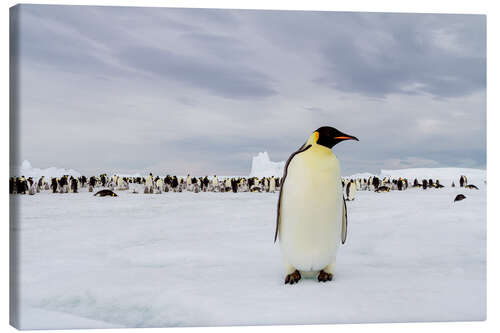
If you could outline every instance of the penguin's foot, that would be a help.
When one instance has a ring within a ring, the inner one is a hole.
[[[301,275],[299,271],[297,270],[296,270],[292,273],[287,275],[285,279],[285,284],[290,284],[299,283],[297,282],[301,279]]]
[[[318,281],[320,282],[324,282],[331,281],[333,278],[333,274],[325,272],[324,270],[321,270],[318,276]]]

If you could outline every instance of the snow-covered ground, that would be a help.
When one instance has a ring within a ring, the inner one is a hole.
[[[118,192],[119,197],[94,197],[91,193],[19,195],[10,196],[17,203],[18,223],[12,231],[19,240],[18,288],[19,292],[19,328],[143,327],[182,326],[435,321],[481,320],[486,318],[486,184],[477,184],[479,191],[448,187],[441,189],[395,191],[387,193],[358,192],[356,200],[348,203],[349,223],[347,243],[339,248],[335,281],[324,283],[303,279],[296,285],[284,285],[284,273],[278,244],[273,244],[278,193],[168,193],[153,195]],[[457,193],[464,193],[468,198],[455,204],[453,200]]]

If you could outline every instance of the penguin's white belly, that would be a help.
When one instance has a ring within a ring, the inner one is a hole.
[[[318,152],[307,151],[300,154],[293,159],[288,167],[287,175],[282,194],[280,214],[280,247],[286,262],[301,271],[317,271],[323,269],[335,259],[338,246],[340,241],[342,217],[342,190],[340,180],[340,171],[337,158],[332,154],[320,154],[318,159]]]

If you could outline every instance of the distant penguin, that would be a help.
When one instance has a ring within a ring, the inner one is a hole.
[[[272,176],[270,182],[269,188],[269,192],[274,193],[275,193],[276,187],[276,180],[274,176]]]
[[[397,181],[397,188],[399,191],[403,190],[403,183],[404,185],[402,178],[400,177]]]
[[[337,250],[340,242],[345,243],[347,232],[347,212],[341,184],[341,176],[339,161],[331,149],[337,144],[345,140],[359,140],[353,136],[345,134],[332,127],[321,127],[311,134],[305,144],[290,156],[286,163],[278,203],[275,242],[278,236],[285,266],[285,284],[295,284],[301,279],[302,273],[317,275],[318,281],[322,282],[331,281],[335,272]]]
[[[232,178],[231,181],[231,186],[233,193],[237,193],[238,191],[238,181],[234,178]]]
[[[101,186],[106,186],[107,181],[106,180],[106,174],[101,174],[100,176]]]
[[[428,183],[426,179],[423,179],[422,182],[422,187],[425,191],[427,189]]]
[[[153,193],[153,177],[151,172],[146,179],[144,191],[145,194],[152,193]]]
[[[39,188],[43,188],[45,184],[44,176],[41,176],[39,180],[38,181],[38,186]]]
[[[462,175],[461,175],[459,180],[460,186],[461,187],[465,187],[463,186],[467,185],[467,180],[466,176]]]
[[[22,177],[16,179],[16,192],[19,194],[26,194],[26,191],[28,191],[28,187],[27,182],[24,176],[20,176]]]
[[[455,197],[454,202],[459,201],[460,201],[466,198],[465,195],[461,194],[459,194]]]
[[[213,192],[214,191],[218,191],[219,189],[219,184],[218,179],[216,175],[214,175],[212,179]]]
[[[71,189],[73,193],[78,193],[78,183],[77,179],[73,178],[71,180]]]
[[[179,184],[177,176],[173,176],[172,179],[171,185],[174,192],[176,192]]]
[[[466,185],[465,188],[470,189],[474,189],[478,190],[478,187],[472,184],[468,184],[470,185]]]
[[[52,193],[56,193],[58,188],[58,183],[57,178],[51,178],[51,185]]]
[[[162,178],[158,178],[156,181],[156,185],[155,183],[158,192],[161,193],[163,188],[163,185],[164,183]]]
[[[454,181],[453,181],[451,186],[454,187],[455,187],[455,185]]]
[[[31,184],[31,186],[29,186],[28,194],[30,195],[34,195],[36,191],[36,183],[35,185]]]
[[[351,201],[352,201],[355,199],[355,195],[357,188],[354,180],[350,180],[347,184],[346,189],[346,200]]]
[[[89,185],[93,187],[95,187],[96,186],[97,180],[95,176],[91,176],[89,180]]]
[[[103,189],[94,194],[94,196],[98,196],[102,197],[106,196],[117,197],[118,195],[112,191],[108,189]]]
[[[116,182],[118,189],[124,189],[125,187],[125,183],[123,177],[119,176],[117,176],[116,181]]]

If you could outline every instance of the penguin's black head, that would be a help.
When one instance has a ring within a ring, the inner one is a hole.
[[[356,137],[344,133],[332,127],[324,126],[319,128],[315,131],[317,139],[316,143],[324,146],[331,149],[334,146],[340,142],[346,140],[353,140],[360,141]]]

